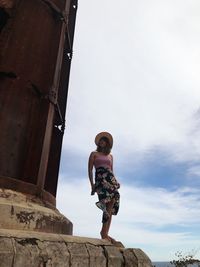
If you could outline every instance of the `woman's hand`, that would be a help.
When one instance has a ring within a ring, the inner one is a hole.
[[[120,183],[117,182],[117,189],[121,188],[120,187]]]

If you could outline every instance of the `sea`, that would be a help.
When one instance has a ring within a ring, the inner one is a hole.
[[[156,262],[152,262],[152,265],[156,267],[174,267],[174,265],[169,262],[165,261],[167,262],[162,262],[156,261],[158,262],[154,261]],[[190,264],[192,265],[188,265],[188,267],[198,267],[198,264]]]
[[[163,262],[155,261],[157,262],[152,262],[153,266],[158,267],[174,267],[174,265],[169,262],[165,261],[167,262]]]

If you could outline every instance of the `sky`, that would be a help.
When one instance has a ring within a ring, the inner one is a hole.
[[[121,196],[120,211],[113,219],[110,235],[119,240],[127,247],[140,248],[154,261],[167,261],[175,259],[175,252],[180,251],[186,254],[193,251],[196,257],[200,257],[200,133],[200,16],[200,0],[127,0],[123,1],[115,0],[85,0],[79,1],[76,24],[66,118],[66,127],[63,144],[57,198],[57,208],[74,224],[74,235],[98,238],[101,227],[101,212],[95,205],[97,195],[91,197],[87,168],[89,154],[96,149],[94,138],[98,132],[107,131],[113,135],[114,141],[112,152],[114,159],[114,172],[121,185],[120,192]]]

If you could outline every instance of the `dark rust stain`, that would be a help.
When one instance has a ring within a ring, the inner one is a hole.
[[[11,79],[16,79],[17,77],[17,75],[13,72],[8,72],[0,71],[0,79],[10,78]]]
[[[63,219],[59,217],[48,215],[50,216],[44,215],[42,216],[36,220],[36,225],[35,230],[39,231],[50,232],[66,234],[72,234],[72,231],[71,224],[64,219]]]
[[[4,28],[7,23],[8,19],[10,18],[9,14],[4,10],[6,9],[0,8],[0,32],[1,32],[3,28]]]
[[[8,198],[12,195],[8,192],[6,192],[3,188],[2,191],[0,193],[0,197],[4,198]]]
[[[53,218],[53,217],[49,215],[50,216],[43,215],[43,217],[42,215],[40,219],[39,217],[36,221],[36,229],[47,228],[50,226],[52,227],[54,222],[55,218]]]
[[[32,212],[21,211],[21,212],[16,214],[17,220],[21,223],[23,223],[27,225],[30,225],[31,221],[34,221],[35,220],[34,215],[36,213]]]
[[[28,244],[35,245],[37,246],[38,245],[37,242],[38,239],[36,238],[24,238],[26,239],[18,240],[17,241],[20,245],[24,246]]]
[[[14,214],[14,208],[12,204],[11,209],[11,216],[15,215]]]

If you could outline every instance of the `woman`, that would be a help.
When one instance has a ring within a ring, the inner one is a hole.
[[[97,150],[91,153],[89,158],[88,169],[88,173],[91,186],[91,195],[94,195],[95,191],[98,195],[99,200],[100,201],[96,202],[97,207],[103,211],[102,222],[102,228],[100,232],[102,239],[106,239],[112,242],[116,241],[108,235],[110,227],[112,216],[117,214],[119,209],[119,202],[120,196],[118,190],[120,186],[115,177],[113,173],[113,158],[110,152],[113,144],[113,140],[112,135],[107,132],[102,132],[97,135],[95,139],[95,143],[97,146]],[[95,184],[93,178],[93,168],[94,166],[96,171],[95,174]]]

